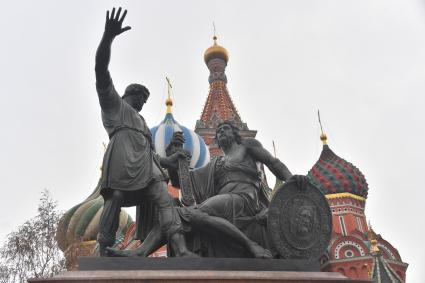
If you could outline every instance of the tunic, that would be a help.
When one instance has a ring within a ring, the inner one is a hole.
[[[198,205],[198,209],[211,215],[221,217],[226,219],[241,229],[243,228],[238,219],[256,215],[261,210],[258,196],[258,189],[260,186],[261,176],[259,171],[255,169],[256,164],[252,164],[251,160],[247,157],[243,162],[237,163],[232,163],[224,157],[219,157],[215,163],[214,182],[214,197],[211,197]]]
[[[136,191],[145,188],[156,179],[161,180],[165,180],[164,172],[160,168],[158,160],[154,156],[149,128],[141,115],[118,95],[111,80],[107,88],[101,89],[97,87],[98,96],[101,108],[101,116],[104,127],[109,136],[110,140],[103,159],[101,182],[101,193],[104,194],[105,189],[117,189],[125,191]]]

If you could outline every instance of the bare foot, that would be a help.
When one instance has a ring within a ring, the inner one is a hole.
[[[107,247],[107,255],[111,257],[132,257],[139,256],[136,251],[132,250],[120,250],[109,247]]]
[[[254,242],[252,242],[251,251],[252,255],[256,258],[270,259],[273,257],[270,251],[264,248],[258,244]]]

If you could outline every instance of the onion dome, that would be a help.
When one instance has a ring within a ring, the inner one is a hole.
[[[363,174],[362,174],[360,170],[351,163],[345,160],[334,153],[327,144],[327,139],[326,135],[322,133],[321,137],[320,137],[323,143],[323,148],[319,159],[308,173],[308,176],[312,182],[320,188],[324,194],[349,193],[357,196],[363,199],[367,199],[368,189],[368,185]]]
[[[182,131],[185,141],[183,148],[191,153],[192,157],[191,158],[190,167],[195,168],[202,167],[210,161],[210,157],[209,150],[202,137],[197,134],[193,131],[179,124],[173,117],[171,108],[173,103],[169,96],[166,101],[167,112],[163,121],[157,126],[150,129],[155,147],[156,152],[162,157],[166,156],[165,150],[171,141],[174,132]]]
[[[213,40],[214,40],[214,44],[205,51],[204,56],[204,60],[206,64],[212,59],[218,58],[223,59],[227,63],[229,59],[229,55],[227,50],[223,47],[217,44],[217,36],[214,35]]]
[[[56,239],[61,250],[65,252],[69,246],[77,242],[95,241],[97,237],[99,222],[103,207],[104,202],[103,198],[100,194],[100,182],[99,182],[92,194],[87,199],[68,210],[62,217],[59,222],[56,237]],[[125,234],[129,226],[133,221],[131,217],[123,210],[121,209],[118,232]]]

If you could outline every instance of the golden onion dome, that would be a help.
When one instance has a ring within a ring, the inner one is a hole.
[[[215,36],[213,37],[214,43],[214,44],[205,51],[204,56],[204,60],[206,64],[207,64],[209,60],[216,58],[220,58],[226,61],[227,64],[229,57],[228,51],[223,47],[217,44],[217,37]]]
[[[166,100],[165,106],[166,104],[167,109],[166,113],[172,113],[172,109],[173,103],[172,99],[169,96]]]
[[[320,139],[324,145],[327,144],[327,135],[323,133],[320,135]]]

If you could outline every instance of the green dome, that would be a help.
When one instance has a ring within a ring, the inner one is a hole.
[[[92,194],[84,201],[68,210],[62,217],[59,222],[56,237],[59,246],[62,251],[64,251],[72,244],[77,241],[89,241],[96,240],[101,212],[102,214],[104,200],[100,193],[100,184],[99,182]],[[131,217],[123,210],[120,212],[119,231],[124,234],[126,233],[129,226],[133,221]]]

